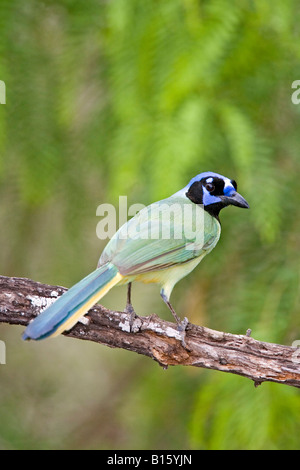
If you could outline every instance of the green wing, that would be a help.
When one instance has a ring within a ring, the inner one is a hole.
[[[153,204],[145,208],[118,230],[106,247],[99,260],[99,266],[109,261],[117,267],[122,275],[134,275],[162,269],[187,262],[211,250],[218,241],[220,233],[220,223],[212,217],[201,207],[182,197],[172,197]]]

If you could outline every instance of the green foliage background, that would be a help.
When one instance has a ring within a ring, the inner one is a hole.
[[[0,79],[6,82],[6,105],[0,105],[0,211],[1,275],[28,277],[43,282],[70,286],[94,268],[104,245],[96,236],[96,207],[103,202],[118,204],[118,195],[128,195],[129,204],[139,202],[146,204],[174,193],[197,174],[208,169],[237,179],[240,191],[251,204],[250,212],[230,208],[222,213],[222,237],[217,247],[190,276],[179,283],[171,298],[177,310],[192,321],[215,329],[242,334],[250,327],[256,339],[290,345],[300,338],[299,304],[300,162],[300,107],[291,102],[292,82],[300,78],[299,3],[295,0],[208,0],[72,0],[40,1],[2,0],[0,8]],[[296,449],[300,447],[300,399],[298,390],[270,383],[255,389],[251,381],[227,374],[178,367],[164,371],[151,360],[126,352],[61,337],[40,343],[23,343],[20,338],[22,328],[0,325],[0,338],[6,342],[8,364],[0,366],[0,448],[5,449]],[[136,285],[133,292],[135,309],[142,314],[156,313],[170,319],[155,286]],[[117,287],[103,299],[104,306],[123,309],[126,290]]]

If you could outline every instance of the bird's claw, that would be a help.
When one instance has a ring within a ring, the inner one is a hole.
[[[177,329],[180,334],[181,338],[181,343],[183,347],[187,350],[190,350],[187,346],[185,341],[186,331],[187,326],[189,322],[186,316],[184,319],[182,320],[177,321]]]
[[[130,315],[129,322],[129,326],[131,334],[133,331],[133,324],[135,319],[140,317],[136,314],[136,313],[132,305],[131,304],[127,304],[125,309],[125,313],[129,315]]]

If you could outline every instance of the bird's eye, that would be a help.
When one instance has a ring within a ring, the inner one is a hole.
[[[210,183],[206,183],[205,188],[210,192],[212,192],[215,188],[214,184]]]

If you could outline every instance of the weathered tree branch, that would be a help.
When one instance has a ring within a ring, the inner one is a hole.
[[[188,348],[183,347],[175,324],[165,321],[154,315],[135,319],[132,333],[129,329],[129,316],[123,312],[111,311],[98,304],[88,312],[86,323],[79,323],[69,331],[63,334],[74,338],[93,341],[112,347],[121,348],[151,357],[161,365],[166,368],[171,365],[186,365],[218,370],[237,374],[252,379],[256,386],[265,381],[281,383],[300,388],[300,350],[292,347],[258,341],[246,335],[237,335],[215,331],[204,327],[188,324],[185,341]],[[25,325],[66,290],[62,287],[46,285],[25,278],[11,278],[0,275],[0,322],[12,324]]]

